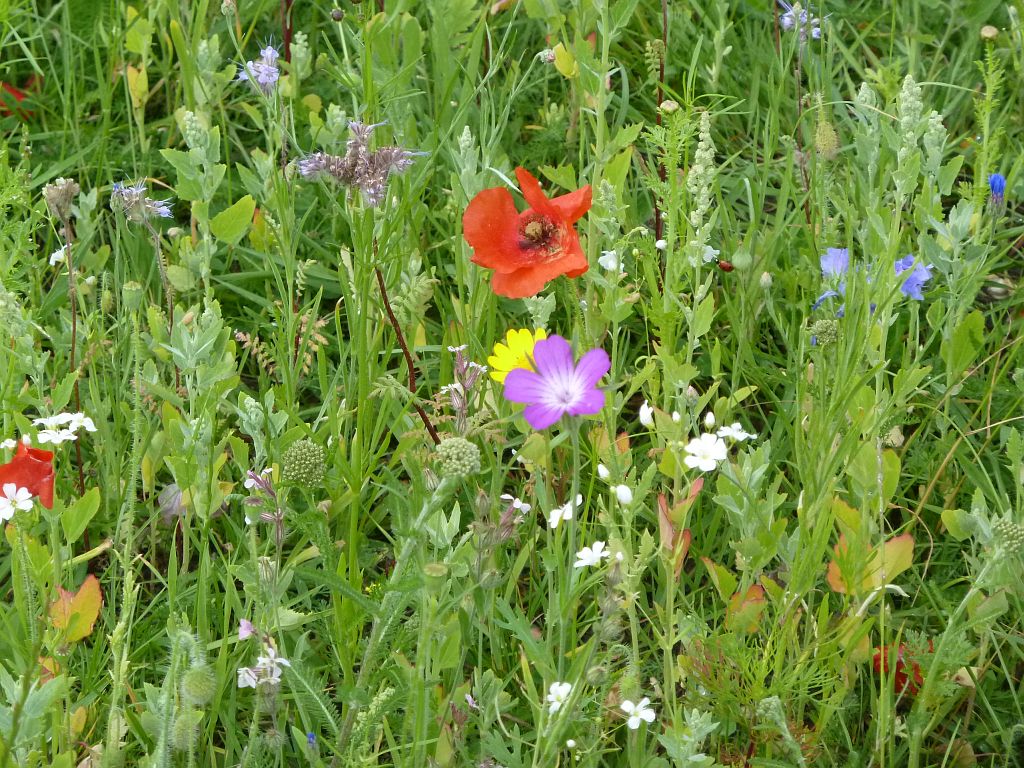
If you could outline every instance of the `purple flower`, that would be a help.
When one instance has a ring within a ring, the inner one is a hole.
[[[136,183],[113,183],[111,198],[111,208],[121,212],[131,221],[138,223],[142,223],[153,217],[172,218],[172,212],[170,207],[171,199],[156,200],[146,196],[146,185],[144,181]]]
[[[914,255],[910,254],[895,261],[895,269],[897,276],[911,269],[910,273],[899,288],[904,295],[917,300],[923,300],[922,288],[931,277],[931,266],[920,263],[915,263]]]
[[[846,275],[849,267],[849,253],[847,248],[828,248],[825,254],[820,257],[820,262],[822,273],[824,277],[842,277]]]
[[[274,47],[268,45],[260,51],[260,58],[254,61],[248,61],[244,66],[240,66],[237,78],[240,81],[248,81],[264,93],[269,95],[273,90],[280,76],[280,72],[277,66],[279,55]]]
[[[509,372],[504,383],[504,396],[509,401],[528,404],[523,415],[534,430],[542,430],[552,426],[566,414],[574,416],[599,413],[605,405],[605,394],[595,385],[610,369],[610,359],[606,352],[600,348],[589,351],[575,365],[571,347],[563,337],[554,335],[535,344],[533,354],[536,371],[518,368]]]
[[[788,31],[796,28],[799,32],[801,42],[806,42],[807,38],[820,39],[822,31],[821,26],[823,20],[810,14],[808,10],[794,6],[784,0],[778,0],[779,4],[786,10],[779,18],[780,27]]]

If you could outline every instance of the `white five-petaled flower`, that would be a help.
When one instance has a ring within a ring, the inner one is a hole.
[[[715,260],[720,255],[720,251],[709,246],[705,246],[703,252],[702,256],[704,263],[709,263]]]
[[[592,546],[585,547],[576,554],[576,561],[573,568],[580,568],[599,565],[603,559],[610,557],[610,553],[606,548],[605,542],[596,540]]]
[[[65,261],[68,247],[66,244],[55,251],[49,256],[49,262],[50,266],[54,266]]]
[[[727,457],[726,445],[721,438],[711,433],[704,433],[698,438],[693,439],[683,448],[688,455],[684,457],[684,463],[690,468],[696,468],[703,472],[716,470],[719,462],[725,461]]]
[[[514,509],[523,514],[527,513],[532,509],[532,505],[522,501],[517,497],[515,497],[510,494],[503,494],[499,497],[508,503]]]
[[[32,499],[32,494],[27,488],[19,487],[14,483],[4,483],[2,489],[3,494],[0,498],[0,520],[5,521],[9,521],[17,511],[27,511],[31,509],[33,504]]]
[[[650,428],[654,426],[654,409],[646,399],[639,409],[639,420],[642,426]]]
[[[571,501],[567,502],[563,505],[554,509],[550,512],[548,517],[549,527],[553,529],[557,528],[561,521],[565,520],[567,521],[573,519],[574,509],[582,504],[583,498],[581,494],[576,495],[575,504]]]
[[[549,714],[556,714],[572,693],[572,684],[565,682],[555,682],[550,685],[546,699],[548,703]]]
[[[54,416],[37,418],[33,420],[33,425],[43,427],[47,430],[58,430],[63,427],[66,427],[67,431],[74,433],[83,428],[89,432],[96,432],[97,429],[92,419],[81,412],[75,413],[70,413],[64,412]]]
[[[598,262],[601,267],[609,271],[619,273],[622,269],[622,263],[619,258],[618,253],[614,250],[607,250],[601,252]]]
[[[265,671],[266,676],[264,681],[272,685],[277,685],[281,679],[283,668],[292,666],[287,659],[278,656],[276,649],[271,646],[266,646],[265,650],[266,655],[257,657],[257,666]]]
[[[75,432],[70,429],[42,429],[37,435],[37,439],[40,444],[48,444],[59,445],[65,442],[77,440],[77,436]]]
[[[659,250],[665,250],[667,247],[667,241],[663,239],[660,239],[655,242],[655,248]]]
[[[753,433],[747,433],[738,422],[720,428],[716,433],[718,437],[731,439],[740,442],[758,437]]]
[[[607,480],[610,476],[610,472],[606,466],[600,463],[597,466],[597,471],[599,478],[603,480]]]
[[[613,489],[616,497],[620,504],[627,505],[631,504],[633,500],[633,494],[631,489],[627,486],[623,484],[618,484]]]
[[[238,637],[240,641],[247,639],[255,635],[257,631],[253,623],[247,619],[241,619],[239,624]]]
[[[13,449],[17,446],[17,442],[14,438],[10,438],[0,442],[0,449],[4,449],[8,450]]]
[[[627,715],[627,726],[631,729],[635,730],[639,728],[642,721],[649,723],[653,722],[655,718],[655,711],[649,707],[650,702],[649,698],[645,697],[636,703],[629,700],[623,701],[620,706],[621,710]]]

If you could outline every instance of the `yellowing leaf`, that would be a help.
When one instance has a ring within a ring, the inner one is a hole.
[[[88,636],[92,632],[102,604],[102,594],[98,580],[91,573],[85,580],[77,592],[73,593],[58,587],[59,597],[50,605],[49,615],[52,626],[59,630],[63,630],[62,639],[66,642],[76,642]]]
[[[221,241],[236,245],[249,228],[252,222],[256,206],[255,201],[250,195],[246,195],[231,206],[214,216],[210,223],[211,232]]]
[[[576,77],[579,72],[579,68],[575,58],[565,47],[562,43],[558,43],[553,50],[555,58],[554,63],[557,71],[565,77],[570,79]]]
[[[126,68],[126,74],[132,105],[134,109],[140,109],[144,107],[148,99],[148,77],[144,68],[140,69],[128,64]]]
[[[725,625],[727,629],[745,633],[756,632],[761,616],[767,604],[764,587],[758,585],[752,585],[743,596],[738,592],[730,598],[726,614]]]
[[[711,579],[723,600],[728,600],[737,587],[737,578],[723,566],[717,564],[705,556],[700,559],[707,568]]]
[[[851,550],[845,536],[841,536],[834,550],[836,556],[829,565],[827,573],[827,582],[835,592],[862,594],[891,583],[900,574],[912,566],[913,562],[914,539],[909,533],[891,538],[880,547],[858,548]]]

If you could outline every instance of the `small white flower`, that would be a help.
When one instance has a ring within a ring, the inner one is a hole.
[[[12,438],[0,442],[0,449],[4,449],[8,450],[13,449],[17,446],[17,441]]]
[[[261,681],[273,685],[279,684],[282,676],[283,668],[292,666],[287,659],[278,656],[276,649],[269,645],[264,647],[266,655],[257,657],[257,669],[261,674]]]
[[[720,253],[720,251],[709,246],[705,246],[703,252],[702,256],[704,263],[709,263],[716,260]]]
[[[470,693],[465,693],[465,700],[469,708],[473,710],[479,710],[479,707],[476,701]]]
[[[615,553],[615,557],[616,561],[621,562],[625,561],[624,560],[624,556],[623,552],[619,551]]]
[[[597,471],[599,478],[603,480],[607,480],[610,476],[610,472],[606,466],[600,463],[599,463],[597,467]]]
[[[642,426],[650,428],[654,426],[654,408],[648,404],[646,399],[639,409],[639,420]]]
[[[503,494],[499,497],[510,504],[512,508],[523,514],[527,513],[532,509],[532,505],[521,501],[518,497],[514,497],[510,494]]]
[[[738,422],[733,424],[719,428],[716,434],[721,438],[726,438],[742,442],[748,439],[757,438],[756,434],[746,432]]]
[[[598,260],[599,265],[606,270],[618,273],[622,270],[622,264],[615,250],[607,250],[602,252]]]
[[[37,439],[40,444],[48,444],[59,445],[65,442],[77,440],[76,434],[71,429],[43,429],[37,435]]]
[[[627,723],[629,728],[635,730],[639,728],[642,721],[649,723],[653,722],[655,718],[655,711],[648,706],[650,702],[649,698],[645,697],[635,704],[629,700],[623,701],[620,706],[621,710],[628,716]]]
[[[65,261],[68,246],[66,244],[52,253],[49,257],[49,262],[50,266],[54,266]]]
[[[679,423],[681,420],[681,414],[677,411],[673,411],[671,415],[672,421],[675,423]]]
[[[465,345],[453,346],[448,346],[447,348],[450,353],[456,353],[467,350],[469,345]]]
[[[726,445],[720,437],[710,433],[704,433],[698,438],[693,439],[683,448],[688,455],[684,459],[684,463],[691,468],[696,468],[703,472],[715,470],[719,462],[725,461],[727,457]]]
[[[705,427],[709,430],[715,426],[716,421],[714,413],[709,410],[705,415],[704,419],[704,423]]]
[[[83,428],[89,432],[96,432],[97,429],[92,419],[81,412],[75,413],[70,413],[64,412],[54,416],[38,418],[33,421],[33,425],[43,427],[47,430],[58,430],[62,427],[66,427],[66,430],[74,433]]]
[[[566,742],[566,748],[571,749],[569,750],[575,749],[576,745],[577,747],[577,742],[573,739],[568,739]]]
[[[603,559],[610,557],[610,552],[605,549],[605,542],[596,540],[592,546],[586,547],[576,553],[576,561],[573,568],[580,568],[599,565]]]
[[[633,494],[630,488],[622,483],[614,487],[614,490],[616,497],[620,504],[627,505],[631,504],[633,500]]]
[[[581,309],[581,310],[586,311],[588,307],[586,300],[580,300],[579,304]]]
[[[561,521],[567,521],[573,519],[574,507],[581,506],[583,498],[581,494],[577,494],[575,504],[571,501],[559,507],[557,507],[550,512],[548,517],[549,527],[553,529],[557,528]]]
[[[19,487],[14,483],[4,483],[2,487],[3,494],[0,498],[0,520],[5,521],[9,521],[17,511],[30,511],[33,505],[32,498],[32,493],[26,488]]]
[[[546,699],[549,704],[549,714],[554,714],[558,712],[569,697],[572,691],[572,684],[564,682],[555,682],[550,685]]]
[[[256,668],[242,667],[238,669],[238,688],[244,688],[249,687],[255,689],[259,681]]]
[[[660,239],[655,242],[655,248],[659,250],[665,250],[667,247],[667,241],[663,239]]]

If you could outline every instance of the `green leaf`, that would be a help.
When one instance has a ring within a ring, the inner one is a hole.
[[[77,542],[98,510],[100,503],[100,489],[94,486],[61,514],[61,522],[67,542],[72,543]]]
[[[572,164],[555,167],[547,165],[539,167],[541,174],[552,182],[567,190],[575,190],[578,186],[576,178],[576,173]]]
[[[980,310],[974,310],[963,318],[957,325],[951,337],[942,342],[942,356],[946,361],[951,375],[958,376],[966,370],[974,361],[983,347],[984,341],[984,319]]]
[[[694,338],[698,338],[704,335],[710,330],[715,312],[715,305],[713,295],[709,293],[701,302],[694,314],[692,331]]]
[[[227,209],[214,216],[210,223],[211,232],[221,241],[231,244],[237,244],[245,234],[251,224],[256,205],[252,196],[246,195]]]

